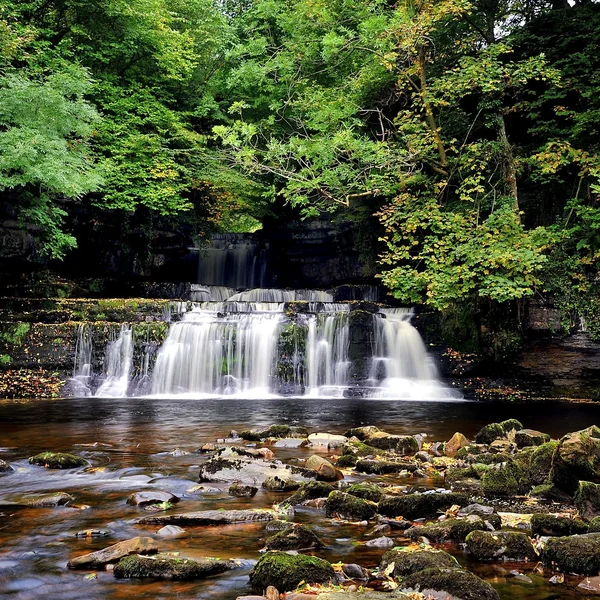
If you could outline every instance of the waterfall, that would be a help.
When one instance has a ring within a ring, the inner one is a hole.
[[[76,343],[73,376],[71,380],[74,395],[85,397],[91,395],[92,362],[93,344],[92,327],[86,323],[80,323],[77,329],[77,339]]]
[[[330,293],[319,290],[289,290],[256,288],[235,294],[227,299],[230,301],[244,301],[267,302],[293,302],[297,301],[320,302],[333,302],[333,297]]]
[[[119,336],[108,344],[105,358],[106,372],[106,378],[95,394],[95,396],[102,397],[126,397],[133,363],[133,334],[131,326],[123,324],[120,331]]]

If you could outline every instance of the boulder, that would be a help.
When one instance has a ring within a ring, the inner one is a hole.
[[[407,519],[413,520],[419,518],[435,517],[439,512],[443,512],[454,505],[465,506],[469,503],[468,495],[453,492],[447,493],[434,492],[420,494],[416,493],[399,496],[386,496],[380,501],[378,510],[379,514],[389,517],[396,517],[401,516]]]
[[[178,538],[187,537],[187,532],[182,528],[176,525],[167,525],[156,531],[157,535],[163,538],[170,539],[174,539]]]
[[[526,493],[531,486],[528,469],[515,460],[510,460],[505,463],[501,464],[489,469],[483,474],[482,481],[482,490],[485,495],[490,496],[511,496]]]
[[[600,515],[600,485],[587,481],[580,481],[574,497],[574,503],[578,510],[580,515],[584,520],[589,521]]]
[[[557,448],[553,455],[550,476],[550,481],[558,488],[572,495],[576,492],[580,480],[596,483],[600,481],[600,428],[593,426],[584,430],[567,434],[561,439]]]
[[[414,573],[403,579],[400,586],[402,590],[419,590],[424,596],[431,595],[435,597],[440,597],[439,593],[446,594],[441,597],[449,596],[456,600],[500,600],[498,593],[491,585],[468,571],[457,568],[429,568]]]
[[[158,551],[158,546],[152,538],[148,537],[137,537],[132,539],[126,540],[113,545],[101,550],[80,556],[70,560],[67,564],[68,568],[73,569],[103,569],[108,564],[114,563],[127,556],[137,554],[156,554]]]
[[[309,527],[301,524],[293,523],[287,523],[286,526],[266,540],[266,549],[271,550],[285,551],[292,550],[307,550],[318,549],[326,546]]]
[[[362,484],[353,484],[343,490],[347,493],[362,499],[371,501],[376,503],[379,502],[384,495],[380,487],[374,484],[366,483]]]
[[[478,444],[489,444],[495,440],[505,437],[505,431],[499,423],[493,423],[484,426],[475,436],[475,442]]]
[[[81,457],[70,453],[64,453],[44,452],[29,458],[29,463],[39,465],[51,469],[68,469],[81,467],[89,465],[88,461]]]
[[[327,497],[334,489],[330,484],[323,482],[314,481],[302,484],[295,494],[285,500],[285,503],[295,506],[312,499]]]
[[[224,525],[228,524],[249,522],[268,521],[274,518],[272,511],[264,509],[256,509],[252,510],[213,510],[190,512],[167,515],[159,515],[147,517],[138,520],[137,522],[141,524],[168,524],[191,525]]]
[[[399,577],[403,578],[424,569],[433,568],[460,568],[459,564],[455,558],[443,550],[425,549],[420,549],[416,551],[405,548],[390,550],[383,555],[379,568],[380,573],[386,571],[393,564],[392,571],[386,573],[393,578]]]
[[[417,439],[413,436],[406,436],[394,435],[379,431],[369,436],[365,441],[370,446],[383,450],[393,451],[400,454],[413,454],[419,451],[420,447]]]
[[[554,538],[549,538],[541,556],[543,564],[550,568],[557,569],[563,572],[581,575],[596,575],[600,570],[600,533],[590,533],[586,534]]]
[[[446,444],[445,449],[445,455],[451,457],[455,457],[459,449],[470,446],[470,442],[461,432],[456,432],[452,437]]]
[[[521,429],[515,433],[515,442],[518,448],[521,448],[531,446],[539,446],[550,441],[550,435],[531,429]]]
[[[173,504],[179,502],[180,499],[176,496],[168,492],[160,491],[140,491],[142,492],[137,492],[131,495],[127,498],[127,504],[138,506],[142,506],[154,504],[167,503]]]
[[[176,580],[186,580],[199,579],[236,568],[237,564],[232,560],[223,560],[211,558],[192,559],[192,558],[177,557],[167,554],[161,554],[151,557],[136,555],[121,558],[114,568],[114,577],[119,578],[146,578]]]
[[[531,530],[533,535],[548,536],[566,536],[587,533],[588,527],[582,520],[567,518],[545,513],[534,513],[531,518]]]
[[[517,532],[501,532],[473,531],[467,535],[466,540],[467,546],[470,552],[475,555],[478,560],[514,560],[518,561],[537,560],[537,554],[530,539],[525,533]]]
[[[282,479],[276,476],[271,477],[267,477],[262,483],[262,487],[268,491],[277,492],[288,492],[296,490],[300,487],[300,483],[292,479]]]
[[[541,484],[548,480],[550,474],[552,463],[552,457],[558,447],[559,443],[558,441],[550,441],[538,446],[533,452],[530,458],[530,475],[532,482],[537,485]]]
[[[294,590],[300,582],[328,584],[337,580],[333,567],[326,561],[316,557],[299,554],[288,554],[284,552],[267,552],[258,561],[249,573],[250,586],[254,592],[262,593],[269,586],[273,586],[282,592]]]
[[[374,518],[377,511],[377,506],[373,503],[340,491],[332,491],[329,495],[325,504],[325,512],[328,517],[338,517],[350,520],[368,520]]]
[[[306,468],[317,473],[317,480],[324,481],[335,481],[343,478],[343,474],[334,467],[329,461],[322,457],[317,455],[311,455],[305,463]]]
[[[406,536],[412,539],[417,539],[421,537],[425,537],[431,541],[438,543],[446,541],[463,542],[470,533],[474,531],[488,531],[491,526],[475,514],[464,519],[447,519],[439,522],[424,526],[412,527],[405,532]]]
[[[342,446],[342,455],[344,456],[349,455],[357,457],[372,457],[383,454],[389,454],[389,453],[378,448],[369,445],[355,438],[353,438]]]

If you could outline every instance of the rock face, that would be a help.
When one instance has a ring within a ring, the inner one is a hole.
[[[269,586],[273,586],[281,592],[294,590],[302,580],[307,583],[329,583],[335,581],[335,571],[327,561],[314,557],[300,554],[292,555],[281,552],[268,552],[260,558],[249,574],[250,584],[253,591],[261,593]]]
[[[273,519],[273,512],[266,510],[257,509],[253,510],[228,510],[224,511],[214,510],[191,512],[183,513],[172,515],[159,515],[143,518],[137,521],[141,524],[168,524],[191,525],[221,525],[237,523],[264,521],[268,521]]]
[[[484,531],[473,531],[466,538],[468,550],[480,560],[500,560],[498,559],[525,561],[526,560],[537,560],[537,554],[532,544],[530,539],[526,534],[518,532],[496,532],[492,533]]]
[[[158,552],[158,546],[152,538],[146,537],[137,537],[132,539],[120,542],[102,550],[74,558],[67,563],[68,568],[73,569],[102,569],[108,564],[114,563],[127,556],[135,554],[154,554]]]
[[[600,570],[600,533],[588,533],[590,534],[577,535],[566,537],[550,538],[542,553],[542,561],[545,566],[556,568],[566,573],[572,573],[580,575],[596,575]]]
[[[236,568],[237,564],[231,560],[221,560],[209,558],[201,559],[181,558],[168,555],[160,555],[150,558],[143,556],[136,555],[123,558],[114,566],[114,577],[119,578],[147,578],[177,580],[187,580],[198,579],[230,570]]]
[[[471,573],[462,569],[452,568],[432,568],[419,571],[403,579],[400,586],[404,590],[418,590],[426,596],[435,592],[441,592],[451,597],[462,600],[500,600],[500,596],[492,586]]]

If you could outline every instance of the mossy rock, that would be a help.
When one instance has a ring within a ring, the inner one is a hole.
[[[309,527],[305,525],[294,523],[289,523],[284,527],[266,540],[266,549],[271,550],[285,551],[292,550],[300,550],[317,549],[326,546]]]
[[[569,503],[571,502],[571,497],[563,491],[558,489],[552,483],[545,483],[534,487],[530,492],[529,495],[534,498],[540,498],[554,502]]]
[[[310,481],[302,484],[298,490],[291,496],[284,501],[284,502],[293,506],[301,504],[306,501],[318,498],[328,497],[329,495],[335,489],[329,484],[324,482],[314,481]]]
[[[250,586],[254,592],[262,594],[268,586],[273,586],[281,592],[294,590],[302,582],[328,584],[336,580],[335,572],[332,566],[326,561],[316,557],[299,554],[292,555],[282,552],[268,552],[260,558],[249,574]]]
[[[431,568],[419,571],[403,579],[400,586],[402,590],[418,590],[425,596],[434,592],[440,592],[456,599],[465,600],[500,600],[498,593],[491,585],[468,571],[457,568]]]
[[[449,467],[445,472],[445,481],[450,484],[465,479],[470,478],[481,479],[486,472],[491,468],[487,465],[479,464],[475,464],[465,468],[455,467]]]
[[[349,454],[345,454],[340,456],[335,463],[335,466],[341,468],[347,468],[354,467],[357,463],[359,459],[357,456]]]
[[[501,422],[500,421],[500,425],[506,434],[513,430],[518,431],[523,429],[522,423],[516,419],[509,419]]]
[[[530,476],[533,483],[538,485],[544,483],[548,478],[550,474],[552,463],[552,457],[559,445],[558,441],[549,441],[537,447],[530,456]]]
[[[531,487],[528,470],[516,460],[510,460],[505,463],[490,469],[483,474],[482,481],[482,490],[485,495],[490,496],[511,496],[526,493]]]
[[[177,580],[187,580],[198,579],[230,570],[237,566],[233,560],[222,560],[209,558],[201,559],[182,558],[159,554],[151,558],[140,555],[132,555],[121,559],[114,567],[114,577],[119,578],[134,578],[138,579],[145,578]]]
[[[259,430],[244,430],[239,433],[239,436],[243,439],[249,441],[260,441],[269,438],[306,438],[308,435],[308,430],[302,427],[292,427],[288,425],[273,425],[265,429]]]
[[[268,491],[275,492],[287,492],[294,491],[299,489],[301,485],[300,483],[294,480],[290,479],[285,479],[275,476],[271,477],[267,477],[262,483],[262,487]]]
[[[350,494],[359,498],[377,503],[379,502],[384,495],[380,487],[374,484],[364,483],[366,484],[353,484],[343,490],[348,494]]]
[[[574,497],[574,502],[582,518],[587,521],[591,520],[600,515],[600,485],[587,481],[580,481]]]
[[[399,473],[403,471],[414,472],[418,468],[415,463],[401,460],[393,461],[377,459],[360,459],[355,466],[355,470],[360,473],[381,475],[386,474]]]
[[[44,452],[29,458],[29,463],[39,465],[51,469],[68,469],[81,467],[89,465],[88,461],[81,457],[70,453],[64,453]]]
[[[352,428],[346,431],[343,435],[349,438],[355,437],[360,440],[363,441],[373,434],[381,431],[378,427],[374,426],[361,426],[363,427]]]
[[[416,438],[412,436],[404,436],[388,434],[384,432],[377,432],[365,439],[366,444],[381,450],[393,451],[393,452],[401,454],[413,454],[419,451],[419,444]]]
[[[400,549],[392,549],[383,555],[379,568],[380,571],[384,571],[393,563],[393,569],[389,575],[393,577],[405,577],[412,574],[427,568],[460,568],[459,564],[455,558],[443,550],[425,549],[414,551],[408,551]]]
[[[550,435],[535,430],[527,429],[523,429],[515,432],[515,442],[518,448],[521,448],[535,446],[539,446],[550,441]]]
[[[0,458],[0,475],[2,475],[10,473],[14,471],[13,467],[8,463]]]
[[[554,515],[543,513],[534,513],[531,518],[532,535],[545,536],[567,536],[586,533],[588,532],[588,526],[581,520],[564,517],[559,517]]]
[[[542,561],[545,566],[567,573],[590,576],[596,576],[600,570],[600,533],[589,533],[587,534],[553,538],[548,539],[547,543],[542,553]]]
[[[473,531],[467,535],[465,541],[470,552],[475,555],[478,560],[500,560],[498,559],[523,561],[528,560],[537,560],[537,554],[532,544],[531,540],[525,533],[517,532],[503,532]]]
[[[580,480],[595,482],[600,482],[600,428],[593,426],[584,430],[567,434],[560,440],[557,448],[552,457],[552,465],[549,479],[556,487],[572,495],[576,492]]]
[[[455,457],[458,460],[466,460],[469,462],[476,461],[478,456],[478,455],[482,454],[483,450],[479,446],[475,445],[471,445],[462,447],[457,450]]]
[[[395,517],[401,516],[406,519],[413,520],[419,518],[435,517],[439,512],[443,512],[454,505],[465,506],[469,504],[469,499],[466,494],[458,493],[436,493],[419,494],[416,493],[399,496],[386,496],[380,501],[378,511],[382,516]]]
[[[589,522],[588,527],[588,532],[591,533],[600,533],[600,517],[595,517]]]
[[[503,453],[493,453],[488,452],[480,454],[477,458],[477,463],[487,465],[500,464],[512,459],[513,458],[511,455]]]
[[[373,503],[344,492],[334,491],[329,494],[325,504],[325,512],[328,517],[334,517],[338,516],[344,519],[353,520],[368,520],[373,518],[377,511],[377,506]]]
[[[475,442],[479,444],[489,444],[493,441],[505,437],[505,432],[502,426],[498,423],[493,423],[484,426],[475,436]]]
[[[447,541],[463,542],[468,535],[474,531],[486,531],[489,529],[488,525],[484,520],[477,516],[460,519],[448,519],[430,525],[415,527],[406,530],[405,535],[413,539],[417,539],[424,536],[433,542],[439,543]]]
[[[350,440],[342,445],[342,455],[351,455],[357,457],[376,456],[382,454],[382,449],[379,449],[357,440]],[[383,454],[387,454],[384,451]]]

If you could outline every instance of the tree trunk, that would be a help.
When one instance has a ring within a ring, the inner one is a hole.
[[[513,208],[520,223],[520,214],[518,198],[517,180],[517,176],[514,156],[512,151],[512,147],[508,139],[504,117],[501,113],[498,117],[498,127],[499,139],[503,146],[503,152],[504,172],[506,187],[509,194],[513,199]]]

